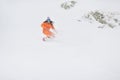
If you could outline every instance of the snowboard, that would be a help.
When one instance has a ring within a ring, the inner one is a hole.
[[[49,41],[54,39],[56,37],[49,37],[51,38],[45,37],[44,38],[43,36],[42,41]]]

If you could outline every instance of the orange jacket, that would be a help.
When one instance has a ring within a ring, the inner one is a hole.
[[[49,32],[50,29],[54,29],[54,26],[51,24],[47,22],[43,22],[41,25],[43,29],[44,30],[48,30]]]
[[[43,29],[43,33],[47,36],[49,37],[53,35],[53,34],[50,30],[50,29],[54,29],[54,26],[51,24],[47,22],[43,22],[41,25],[41,26]]]

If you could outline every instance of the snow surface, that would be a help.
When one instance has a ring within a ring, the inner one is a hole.
[[[120,80],[120,26],[116,27],[112,29],[108,27],[102,28],[104,29],[97,28],[98,24],[91,24],[84,21],[80,22],[76,21],[83,15],[87,12],[93,10],[116,11],[120,10],[119,0],[77,0],[77,5],[69,10],[65,10],[59,6],[66,0],[0,0],[0,80]],[[45,42],[41,40],[43,36],[42,31],[40,24],[49,16],[54,21],[54,25],[58,32],[55,39]]]

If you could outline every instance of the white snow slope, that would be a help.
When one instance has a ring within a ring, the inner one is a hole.
[[[76,21],[85,13],[89,11],[95,10],[112,11],[120,11],[120,5],[119,7],[120,0],[77,0],[77,5],[69,10],[64,10],[59,6],[66,0],[0,0],[0,80],[120,80],[120,26],[116,27],[112,29],[108,27],[102,28],[104,29],[97,28],[97,24],[91,24],[84,21],[80,22]],[[58,32],[54,40],[44,42],[41,40],[43,36],[42,31],[40,25],[48,16],[54,21],[54,25]]]

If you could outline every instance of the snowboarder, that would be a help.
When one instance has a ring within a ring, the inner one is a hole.
[[[44,21],[41,25],[43,32],[43,33],[46,37],[43,38],[43,42],[44,41],[49,38],[54,38],[55,37],[55,33],[52,32],[56,30],[55,29],[53,25],[53,21],[50,21],[52,20],[48,17],[47,16],[47,20]]]

